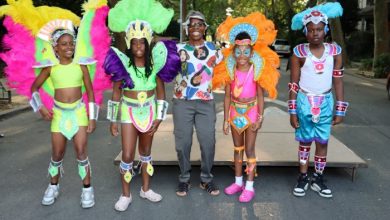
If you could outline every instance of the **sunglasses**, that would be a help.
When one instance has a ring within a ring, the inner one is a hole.
[[[190,28],[193,28],[198,27],[199,28],[200,27],[204,27],[205,25],[205,23],[203,22],[198,22],[196,23],[192,23],[188,24],[189,29]]]

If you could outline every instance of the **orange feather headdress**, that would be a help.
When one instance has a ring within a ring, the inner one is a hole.
[[[251,44],[253,47],[254,52],[251,61],[254,66],[254,79],[261,87],[267,91],[270,98],[276,98],[277,94],[276,86],[280,75],[277,69],[280,63],[278,55],[268,47],[276,38],[277,30],[275,30],[274,23],[259,12],[254,12],[245,17],[233,18],[229,15],[224,22],[217,28],[217,39],[222,42],[228,42],[232,45],[235,45],[235,39],[238,34],[242,32],[245,32],[249,34],[251,38]],[[223,49],[224,61],[217,65],[214,70],[213,85],[214,89],[224,86],[234,78],[235,60],[233,57],[233,46]]]

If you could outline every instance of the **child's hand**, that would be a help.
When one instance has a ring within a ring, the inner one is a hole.
[[[48,121],[52,120],[53,116],[53,113],[50,111],[44,106],[42,106],[39,110],[39,111],[41,115],[44,120],[48,120]]]
[[[342,122],[343,121],[343,117],[339,116],[334,116],[333,119],[332,124],[333,126],[338,124]]]
[[[116,136],[115,137],[119,135],[118,126],[118,124],[114,122],[111,122],[110,127],[110,131],[112,136]]]
[[[300,125],[299,124],[297,116],[295,114],[291,114],[290,117],[290,122],[291,126],[295,129],[299,128]]]
[[[87,133],[91,133],[94,132],[94,131],[96,127],[96,120],[89,120],[88,126],[87,129]]]
[[[157,119],[155,120],[154,120],[152,125],[148,132],[147,133],[151,136],[155,135],[154,134],[157,130],[162,120]]]
[[[258,121],[252,124],[251,126],[251,130],[254,131],[259,130],[257,129],[261,128],[262,123],[262,119],[261,121]]]
[[[226,135],[230,134],[229,133],[229,122],[228,121],[224,121],[223,126],[223,133]]]

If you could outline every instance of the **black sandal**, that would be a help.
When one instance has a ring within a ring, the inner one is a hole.
[[[211,181],[212,182],[201,182],[200,184],[200,188],[204,189],[205,190],[211,195],[216,196],[220,194],[219,188]]]
[[[179,182],[178,186],[176,190],[176,194],[179,196],[183,196],[182,197],[187,195],[190,188],[191,188],[191,184],[188,182]]]

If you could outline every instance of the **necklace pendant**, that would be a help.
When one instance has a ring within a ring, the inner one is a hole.
[[[316,63],[315,66],[316,73],[321,74],[323,73],[324,68],[324,64],[322,63]]]
[[[234,97],[239,97],[242,92],[243,88],[242,86],[235,86],[233,90],[233,93]]]

